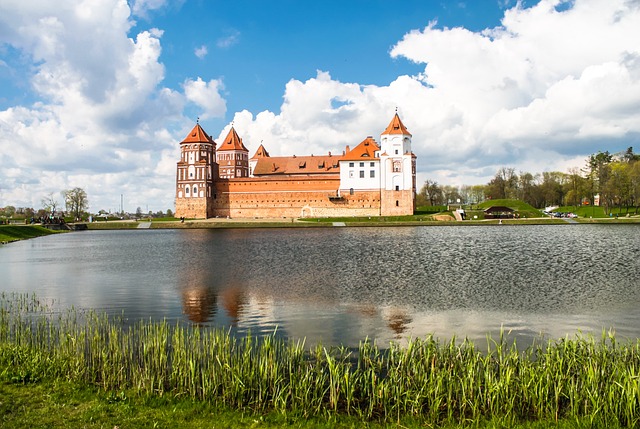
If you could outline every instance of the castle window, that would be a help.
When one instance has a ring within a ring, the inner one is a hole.
[[[400,154],[399,153],[398,149],[396,149],[395,152],[396,155]]]
[[[397,184],[395,187],[396,192],[397,191],[401,190],[400,189],[400,188]]]
[[[354,195],[354,188],[350,188],[350,195]]]
[[[375,166],[375,162],[370,162],[370,167],[374,167]]]
[[[359,173],[359,177],[362,178],[366,177],[365,176],[365,174],[364,170],[361,170]]]
[[[370,178],[375,178],[375,170],[370,170]]]
[[[189,194],[190,190],[190,188],[188,187],[185,188],[185,193],[188,194]]]
[[[396,207],[400,206],[399,205],[399,201],[397,199],[396,201]]]
[[[364,162],[360,162],[359,165],[360,167],[364,167]]]
[[[349,171],[349,178],[353,178],[354,176],[354,171]]]
[[[350,162],[349,165],[349,167],[354,167],[354,162]]]
[[[197,196],[197,186],[194,186],[193,189],[193,194],[192,194],[194,197]]]

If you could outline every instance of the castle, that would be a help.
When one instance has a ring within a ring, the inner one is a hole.
[[[416,158],[411,149],[411,135],[397,113],[380,136],[380,144],[369,136],[351,150],[348,145],[342,155],[272,157],[261,144],[252,157],[233,126],[220,146],[208,135],[198,123],[180,144],[180,159],[177,163],[175,217],[198,218],[227,217],[239,218],[392,216],[414,214],[416,187]]]

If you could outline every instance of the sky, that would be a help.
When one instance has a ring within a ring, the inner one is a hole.
[[[486,184],[502,166],[521,172],[567,171],[584,166],[586,157],[599,151],[619,152],[640,145],[640,0],[315,0],[129,0],[0,0],[0,206],[42,208],[42,199],[52,195],[62,203],[61,191],[81,186],[88,194],[90,211],[119,211],[121,203],[127,212],[174,210],[176,163],[179,157],[179,144],[197,121],[220,144],[233,124],[252,155],[262,143],[272,156],[338,153],[370,136],[378,139],[396,111],[413,136],[412,147],[417,157],[418,189],[428,178],[444,185]]]

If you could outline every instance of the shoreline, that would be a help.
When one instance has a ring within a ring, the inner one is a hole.
[[[513,219],[503,219],[501,224],[499,219],[481,220],[452,221],[434,220],[422,220],[390,221],[373,219],[365,221],[359,220],[350,221],[343,219],[334,221],[330,219],[304,220],[293,218],[279,218],[264,219],[242,218],[216,218],[179,221],[118,221],[94,222],[86,225],[91,230],[128,229],[210,229],[233,228],[322,228],[345,227],[382,227],[423,226],[491,226],[543,225],[617,224],[640,224],[640,217],[631,217],[629,218],[591,218],[569,219],[547,218]]]

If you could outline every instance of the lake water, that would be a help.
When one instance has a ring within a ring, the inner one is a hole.
[[[603,329],[615,329],[618,338],[640,339],[640,225],[569,225],[517,226],[481,226],[242,229],[87,231],[43,237],[0,246],[0,278],[2,291],[34,292],[41,298],[53,299],[63,307],[93,308],[134,321],[141,319],[181,321],[195,324],[228,328],[237,333],[273,333],[290,338],[305,338],[308,344],[355,346],[364,338],[376,339],[379,345],[432,334],[443,340],[466,337],[485,345],[487,333],[497,339],[501,328],[520,344],[529,345],[536,337],[558,338],[582,332],[599,336]]]

